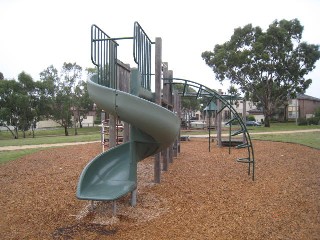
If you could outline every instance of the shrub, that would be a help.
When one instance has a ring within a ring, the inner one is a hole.
[[[298,125],[300,126],[304,125],[308,125],[308,121],[304,118],[298,118]]]
[[[255,116],[253,115],[248,115],[247,117],[247,121],[256,121]]]
[[[308,124],[311,125],[319,125],[320,121],[320,117],[313,117],[308,119],[307,120]]]
[[[315,110],[315,115],[314,113],[315,117],[320,117],[320,107]]]

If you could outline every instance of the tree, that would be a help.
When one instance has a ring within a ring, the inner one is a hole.
[[[91,110],[95,107],[93,107],[94,104],[92,100],[90,99],[89,94],[87,88],[87,84],[85,81],[81,80],[76,86],[74,92],[73,104],[74,110],[74,116],[79,124],[80,128],[82,128],[82,122],[89,112]]]
[[[1,125],[5,126],[11,133],[14,138],[18,138],[18,131],[19,129],[23,131],[23,137],[25,137],[25,131],[32,127],[36,116],[36,112],[35,110],[37,102],[37,96],[35,90],[35,83],[30,75],[26,74],[25,72],[21,72],[18,76],[18,81],[12,80],[0,80],[0,119]],[[12,126],[15,128],[13,130],[8,126]]]
[[[40,81],[37,82],[37,84],[39,95],[39,103],[37,109],[38,115],[45,119],[51,119],[54,111],[54,107],[55,97],[58,90],[58,83],[59,81],[58,70],[52,65],[43,70],[40,74]]]
[[[18,133],[17,122],[18,122],[16,110],[16,105],[18,105],[16,99],[16,95],[20,88],[18,83],[14,80],[1,80],[0,83],[0,122],[1,126],[5,126],[10,132],[11,133],[13,138],[18,138]],[[9,127],[12,126],[15,128],[13,130]]]
[[[32,127],[32,131],[34,125],[35,119],[37,114],[35,109],[38,101],[37,95],[35,87],[35,83],[30,75],[25,73],[26,72],[21,72],[18,76],[18,81],[20,84],[19,94],[17,96],[18,100],[17,104],[16,109],[18,109],[19,127],[23,132],[23,136],[25,139],[25,131]]]
[[[71,113],[73,116],[73,120],[74,132],[76,136],[77,134],[77,123],[79,111],[79,102],[78,102],[80,98],[80,88],[76,88],[81,80],[82,70],[81,66],[80,66],[75,63],[66,63],[66,61],[63,65],[62,69],[62,73],[63,81],[61,81],[62,85],[61,84],[61,89],[64,94],[70,98],[65,98],[65,105],[69,105],[69,109],[73,111]],[[65,125],[65,129],[67,132],[67,129]],[[68,113],[68,111],[65,112]]]
[[[213,52],[209,51],[202,52],[202,57],[205,61],[207,65],[211,67],[214,72],[217,79],[222,83],[225,79],[229,79],[231,83],[239,86],[240,90],[248,96],[255,96],[263,107],[266,128],[270,126],[270,119],[275,109],[290,97],[294,97],[298,93],[304,93],[313,81],[310,79],[305,79],[305,76],[315,68],[316,61],[320,58],[319,45],[309,44],[305,42],[301,42],[302,37],[303,27],[296,18],[290,21],[284,20],[279,21],[275,20],[264,33],[260,27],[252,27],[251,24],[235,29],[231,39],[225,43],[216,45]]]
[[[65,62],[62,67],[60,76],[59,78],[58,70],[51,65],[46,69],[40,73],[40,78],[43,84],[48,87],[48,89],[44,88],[42,90],[42,96],[43,102],[49,103],[51,104],[44,104],[43,107],[51,106],[48,110],[49,116],[47,117],[51,118],[58,123],[64,128],[66,137],[69,135],[68,128],[71,124],[71,117],[77,113],[76,109],[81,93],[76,89],[81,79],[82,68],[75,63],[67,63]],[[77,116],[74,117],[75,136],[77,133],[76,124]]]

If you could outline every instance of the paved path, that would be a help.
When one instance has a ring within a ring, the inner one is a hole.
[[[4,151],[21,150],[26,149],[43,148],[56,147],[63,146],[78,145],[92,143],[99,142],[101,141],[91,141],[89,142],[79,142],[65,143],[47,144],[31,145],[13,146],[8,146],[0,147],[0,151]]]
[[[0,147],[0,151],[5,151],[20,150],[27,149],[42,148],[55,147],[62,146],[77,145],[101,142],[99,141],[93,141],[89,142],[80,142],[64,143],[48,144],[32,145],[12,146],[8,146]],[[284,134],[291,133],[310,132],[320,132],[320,129],[312,129],[308,130],[304,130],[288,131],[265,132],[262,132],[250,133],[250,135],[254,135],[271,134]],[[208,137],[208,133],[203,135],[189,135],[189,137],[192,138],[204,138]],[[223,137],[230,136],[227,134],[222,134]],[[214,137],[215,133],[211,135]],[[182,134],[184,135],[188,135],[189,134]]]
[[[265,132],[250,132],[249,130],[250,135],[258,135],[275,134],[282,134],[295,133],[312,132],[320,132],[320,129],[309,129],[307,130],[301,130],[287,131],[283,131]],[[208,134],[203,134],[205,135],[189,135],[190,139],[191,138],[193,137],[197,137],[201,138],[204,137],[208,137]],[[222,137],[227,137],[230,135],[228,134],[222,134]],[[212,135],[213,136],[217,135],[216,134],[215,131]],[[188,135],[189,134],[182,134],[184,135]]]

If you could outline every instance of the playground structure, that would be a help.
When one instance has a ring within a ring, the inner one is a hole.
[[[149,156],[155,155],[154,168],[154,181],[159,184],[161,169],[161,156],[163,156],[163,170],[167,170],[168,164],[180,150],[180,97],[187,97],[205,98],[208,105],[215,101],[218,108],[216,112],[218,118],[223,109],[227,108],[232,112],[232,117],[229,122],[230,128],[230,137],[242,134],[244,141],[235,148],[247,148],[247,156],[236,160],[248,164],[248,174],[252,174],[254,180],[254,153],[250,136],[242,119],[229,102],[217,92],[193,81],[173,77],[173,72],[168,70],[168,64],[162,61],[162,39],[157,37],[153,43],[140,25],[135,21],[134,26],[134,37],[112,38],[94,24],[91,29],[91,60],[97,68],[97,73],[87,81],[90,96],[96,104],[110,115],[109,122],[109,150],[102,153],[89,162],[82,172],[80,176],[77,188],[77,197],[80,199],[98,201],[114,201],[131,192],[131,206],[136,205],[137,185],[137,163]],[[117,60],[117,41],[124,39],[133,39],[133,56],[138,67],[133,69]],[[116,124],[119,120],[124,122],[124,130],[123,143],[117,146],[113,144],[116,136]],[[155,45],[154,93],[151,88],[151,53],[152,45]],[[231,123],[237,121],[241,129],[231,133]],[[175,87],[178,83],[182,87],[183,91],[178,92]],[[216,131],[221,135],[221,125]],[[189,87],[197,91],[188,91]]]

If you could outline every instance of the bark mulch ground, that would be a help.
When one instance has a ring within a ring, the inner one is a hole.
[[[100,143],[46,149],[15,161],[0,165],[0,204],[1,208],[0,239],[211,239],[320,239],[320,151],[315,149],[295,144],[255,141],[254,145],[256,162],[256,178],[254,182],[247,174],[247,164],[235,162],[236,157],[246,157],[245,149],[233,149],[229,155],[228,148],[219,148],[212,146],[209,153],[207,139],[193,139],[182,143],[180,154],[161,176],[161,184],[153,184],[153,159],[149,158],[139,163],[138,170],[139,179],[137,206],[134,208],[129,206],[129,195],[117,201],[117,216],[112,216],[111,202],[94,202],[77,200],[75,195],[78,178],[86,163],[101,151]]]

